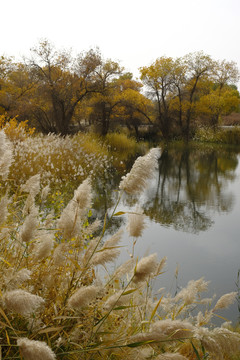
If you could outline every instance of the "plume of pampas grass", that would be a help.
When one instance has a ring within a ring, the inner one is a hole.
[[[92,193],[91,189],[90,180],[86,178],[83,182],[74,193],[74,197],[68,204],[62,212],[60,217],[58,221],[58,225],[59,229],[63,231],[63,236],[66,238],[70,238],[76,236],[80,233],[81,229],[81,216],[88,210],[91,205],[92,199]]]
[[[140,348],[136,348],[136,347],[127,352],[126,356],[125,357],[123,352],[123,358],[125,358],[128,360],[143,360],[152,359],[154,354],[154,350],[150,347]]]
[[[17,286],[21,286],[24,282],[30,280],[31,278],[31,271],[28,269],[24,268],[16,272],[13,268],[11,268],[6,271],[5,272],[3,277],[4,279],[5,285],[8,291],[9,290],[16,289]]]
[[[186,357],[178,353],[170,353],[166,352],[166,353],[160,355],[155,358],[155,360],[189,360]]]
[[[23,208],[22,211],[22,215],[25,216],[29,215],[34,207],[35,207],[35,200],[33,196],[31,195],[33,194],[28,194],[28,195]]]
[[[187,286],[180,291],[175,297],[175,301],[183,300],[185,305],[188,305],[193,303],[196,299],[197,294],[199,294],[199,293],[207,290],[209,282],[207,282],[202,278],[201,278],[197,280],[196,281],[192,280],[188,282]]]
[[[165,266],[167,261],[167,257],[166,256],[162,258],[158,265],[157,270],[155,275],[158,276],[160,274],[161,274],[162,271]]]
[[[85,264],[87,264],[91,259],[94,255],[97,250],[100,241],[100,237],[96,237],[96,238],[91,239],[88,245],[88,247],[84,255],[83,262]]]
[[[68,307],[75,309],[79,309],[86,306],[92,301],[95,299],[99,291],[99,287],[92,285],[88,286],[84,286],[80,288],[69,298],[68,303]]]
[[[76,191],[75,189],[73,200],[76,201],[80,209],[81,209],[85,210],[90,208],[92,204],[92,192],[91,183],[89,178],[88,178],[84,180],[77,189]]]
[[[214,311],[218,310],[219,309],[223,309],[228,307],[235,301],[237,296],[237,292],[233,292],[226,294],[221,297],[220,298],[217,302],[213,310]]]
[[[84,229],[84,236],[87,237],[90,235],[92,235],[98,230],[102,223],[101,220],[97,219],[95,221],[85,228]]]
[[[7,291],[3,296],[4,303],[6,308],[11,311],[18,313],[22,315],[28,315],[36,311],[39,307],[43,305],[44,301],[44,299],[37,295],[32,294],[26,291],[20,289],[16,289],[18,290]]]
[[[134,272],[133,282],[136,283],[137,283],[145,281],[148,277],[153,275],[156,274],[157,268],[158,268],[157,255],[156,253],[155,253],[143,258],[142,258],[136,266],[135,273]]]
[[[132,271],[133,267],[134,267],[135,259],[131,258],[124,263],[119,266],[115,271],[113,275],[114,280],[115,279],[119,279],[126,274]]]
[[[128,220],[127,229],[130,236],[137,238],[142,236],[142,233],[145,227],[145,222],[144,224],[145,219],[145,215],[143,214],[143,210],[139,207],[138,206],[134,212],[128,215]]]
[[[140,194],[144,190],[146,189],[148,182],[152,177],[157,166],[157,160],[160,156],[160,148],[152,148],[146,156],[138,157],[133,165],[131,171],[127,175],[123,177],[120,183],[119,188],[129,194],[134,195]]]
[[[191,337],[193,333],[194,327],[189,321],[185,320],[173,320],[167,319],[165,320],[161,320],[157,321],[151,325],[150,331],[156,340],[161,338],[163,339],[168,337],[172,339],[185,338]]]
[[[41,193],[41,200],[44,201],[45,201],[49,193],[50,189],[50,187],[48,183],[42,190]]]
[[[151,325],[149,332],[145,333],[141,333],[134,336],[130,339],[134,342],[154,340],[155,341],[162,341],[171,339],[175,340],[187,338],[191,338],[193,335],[194,327],[189,321],[185,320],[173,320],[168,319],[162,320],[157,321]]]
[[[202,346],[204,347],[206,351],[211,353],[214,357],[215,360],[222,360],[225,358],[224,355],[230,355],[240,351],[240,334],[236,332],[233,332],[225,328],[215,328],[212,330],[202,327],[200,327],[195,329],[194,335],[197,339],[201,341]]]
[[[6,221],[8,214],[8,208],[9,200],[7,195],[6,195],[1,199],[0,204],[0,225],[4,223]]]
[[[29,269],[25,268],[24,268],[20,270],[16,273],[16,281],[17,281],[19,285],[28,280],[30,280],[31,276],[31,271]]]
[[[40,174],[35,174],[37,175],[32,176],[27,180],[25,184],[22,185],[20,189],[22,192],[26,192],[30,194],[34,198],[40,191]]]
[[[200,310],[200,313],[199,311],[196,318],[197,322],[197,326],[199,326],[199,327],[209,323],[209,322],[211,319],[213,315],[213,311],[211,310],[209,311],[207,311],[203,314]]]
[[[116,247],[120,240],[123,233],[123,230],[120,229],[117,233],[113,235],[110,239],[106,240],[105,244],[104,245],[99,251],[94,254],[91,260],[91,264],[96,265],[100,264],[102,265],[108,262],[114,261],[119,255],[120,253],[119,249],[117,248]]]
[[[55,354],[54,353],[51,349],[45,342],[41,341],[29,340],[31,339],[25,338],[19,338],[17,341],[17,345],[19,346],[20,350],[21,353],[24,358],[24,360],[55,360],[56,358]]]
[[[9,169],[12,163],[13,159],[13,151],[11,143],[8,140],[4,131],[5,130],[1,130],[0,133],[0,176],[2,176],[3,180],[7,180],[6,179],[9,173]]]
[[[53,262],[55,266],[61,266],[64,262],[66,258],[67,246],[65,243],[61,243],[54,249],[53,256]]]
[[[76,203],[75,203],[71,200],[67,205],[62,212],[57,225],[59,229],[63,232],[63,236],[66,238],[70,238],[75,236],[80,230],[79,216],[77,207]]]
[[[29,215],[26,217],[21,229],[20,234],[20,238],[22,242],[29,243],[32,239],[33,241],[34,236],[35,236],[38,224],[38,209],[34,206],[33,206]]]
[[[46,232],[46,233],[41,235],[37,242],[35,242],[33,250],[34,254],[34,259],[38,261],[40,261],[50,255],[54,245],[54,233],[52,233]]]

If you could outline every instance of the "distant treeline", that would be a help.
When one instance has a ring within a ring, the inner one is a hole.
[[[188,54],[180,58],[160,57],[151,65],[140,68],[140,80],[134,79],[132,74],[125,71],[118,62],[104,58],[98,49],[92,49],[73,57],[69,51],[59,51],[48,40],[44,40],[31,50],[31,58],[16,63],[14,58],[0,57],[0,113],[5,115],[9,119],[17,116],[18,121],[29,121],[30,126],[34,126],[43,133],[54,133],[64,135],[80,130],[92,129],[104,136],[110,131],[125,126],[139,138],[141,125],[151,125],[144,128],[149,132],[158,133],[165,139],[182,138],[188,141],[192,136],[198,126],[202,124],[215,128],[219,125],[221,118],[233,112],[238,112],[240,101],[239,93],[235,85],[239,79],[239,70],[234,62],[212,60],[210,56],[200,52]]]

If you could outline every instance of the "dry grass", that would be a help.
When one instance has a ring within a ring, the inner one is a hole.
[[[11,197],[7,192],[1,197],[0,208],[0,291],[0,331],[2,359],[48,360],[57,359],[110,359],[197,359],[230,359],[231,354],[239,353],[240,335],[226,328],[208,328],[219,307],[228,307],[234,299],[234,293],[226,296],[218,301],[214,308],[213,299],[201,299],[201,295],[207,288],[208,283],[203,279],[192,281],[175,296],[164,294],[153,299],[149,290],[153,281],[161,275],[166,259],[159,259],[156,253],[141,259],[130,258],[123,264],[112,272],[108,272],[108,264],[115,261],[119,253],[120,231],[110,237],[106,235],[106,228],[111,225],[112,218],[123,214],[117,210],[118,201],[112,214],[102,223],[98,221],[91,222],[92,188],[89,180],[85,179],[75,191],[73,197],[59,213],[55,213],[53,205],[50,213],[45,211],[46,188],[41,185],[40,176],[29,177],[26,184],[20,187],[16,195]],[[3,133],[0,133],[0,152],[8,154],[9,163],[0,161],[1,184],[3,188],[7,188],[11,147]],[[51,136],[46,140],[42,138],[42,143],[51,148],[43,151],[51,151],[55,141],[62,141]],[[139,174],[140,160],[123,183]],[[142,158],[143,163],[156,160],[156,151],[152,151],[148,156]],[[198,303],[205,309],[198,312],[197,316],[193,316],[191,311]],[[59,172],[53,170],[52,178],[56,180]],[[146,178],[142,187],[147,186]],[[120,197],[124,189],[118,192]],[[36,199],[41,198],[40,205]]]

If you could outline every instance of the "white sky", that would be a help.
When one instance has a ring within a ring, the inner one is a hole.
[[[146,66],[162,55],[174,57],[182,56],[190,52],[202,50],[214,59],[223,59],[236,61],[240,69],[240,0],[119,0],[40,0],[2,0],[1,5],[0,55],[12,55],[16,57],[29,54],[29,49],[34,46],[43,38],[48,38],[58,49],[67,48],[79,52],[98,46],[104,57],[114,60],[120,60],[121,65],[138,77],[138,67]]]

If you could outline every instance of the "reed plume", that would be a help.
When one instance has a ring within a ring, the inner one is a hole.
[[[6,195],[1,199],[0,204],[0,225],[1,225],[6,221],[8,214],[8,205],[10,201],[11,200],[9,200],[7,195]]]
[[[28,243],[32,240],[36,234],[38,223],[39,225],[38,214],[38,210],[34,205],[33,207],[32,205],[30,214],[25,218],[24,222],[20,231],[20,238],[22,242]]]
[[[221,297],[217,302],[213,310],[214,311],[218,310],[219,309],[223,309],[229,307],[235,300],[236,302],[237,294],[239,293],[235,292],[231,292],[231,293],[226,294]]]
[[[157,258],[157,254],[155,253],[156,254],[152,254],[147,257],[142,258],[136,266],[135,272],[133,278],[133,282],[135,283],[139,283],[144,281],[148,279],[148,278],[156,273],[158,266]]]
[[[147,186],[149,181],[153,176],[155,170],[157,166],[157,161],[160,156],[160,149],[154,148],[149,151],[149,153],[142,157],[138,157],[133,166],[131,170],[127,175],[123,177],[119,185],[120,190],[124,190],[127,194],[136,195],[140,194],[144,190],[145,190]]]
[[[7,176],[8,176],[10,167],[13,161],[13,149],[12,145],[8,140],[4,131],[5,130],[1,130],[0,133],[0,176],[2,176],[3,180],[6,180]]]
[[[54,245],[54,233],[51,233],[47,232],[43,234],[42,234],[40,238],[35,242],[33,251],[35,260],[40,261],[50,255]]]
[[[221,360],[225,359],[225,355],[229,356],[240,351],[240,334],[236,332],[233,332],[227,329],[223,328],[216,328],[212,330],[203,327],[195,328],[194,336],[199,340],[206,351],[213,355],[215,360]]]
[[[173,320],[168,319],[164,320],[160,320],[153,323],[150,328],[149,332],[144,333],[140,333],[137,335],[133,336],[131,340],[134,342],[155,340],[154,341],[174,340],[190,338],[193,336],[194,327],[189,321],[185,320]]]
[[[68,302],[68,306],[71,308],[75,309],[79,309],[86,306],[92,301],[96,298],[97,294],[99,291],[99,287],[92,285],[88,286],[82,286],[84,287],[78,289],[69,299]]]
[[[130,236],[137,238],[142,236],[143,231],[145,228],[146,227],[145,222],[145,214],[144,216],[143,211],[138,205],[136,209],[135,209],[134,213],[130,213],[128,216],[128,222],[127,227],[126,227]]]
[[[90,208],[92,200],[92,193],[90,181],[91,180],[87,179],[83,181],[83,182],[74,193],[74,197],[70,201],[63,211],[58,221],[58,225],[59,229],[63,232],[63,236],[66,238],[70,238],[79,235],[82,227],[82,215],[86,213],[89,208]]]
[[[102,248],[96,252],[95,253],[92,258],[91,261],[92,264],[95,265],[101,264],[102,265],[108,262],[112,262],[113,261],[119,256],[120,252],[118,248],[116,247],[121,239],[122,233],[123,235],[123,230],[120,229],[117,233],[113,235],[110,239],[106,240]]]
[[[17,345],[19,346],[20,350],[21,353],[24,358],[24,360],[55,360],[56,358],[55,354],[54,353],[51,349],[45,342],[41,341],[31,340],[27,338],[19,338],[17,341]]]
[[[19,289],[15,290],[14,290],[6,292],[3,296],[4,303],[6,308],[11,311],[18,313],[22,315],[29,315],[34,312],[41,306],[43,305],[44,301],[40,296],[32,294],[26,291]]]
[[[202,278],[201,278],[197,280],[192,280],[188,282],[187,287],[186,287],[179,291],[179,292],[175,297],[175,301],[183,300],[185,305],[188,305],[193,303],[196,299],[198,294],[207,290],[209,282],[207,282]]]
[[[40,192],[40,174],[36,174],[28,179],[25,184],[22,185],[20,189],[22,192],[26,192],[30,194],[33,198]]]

